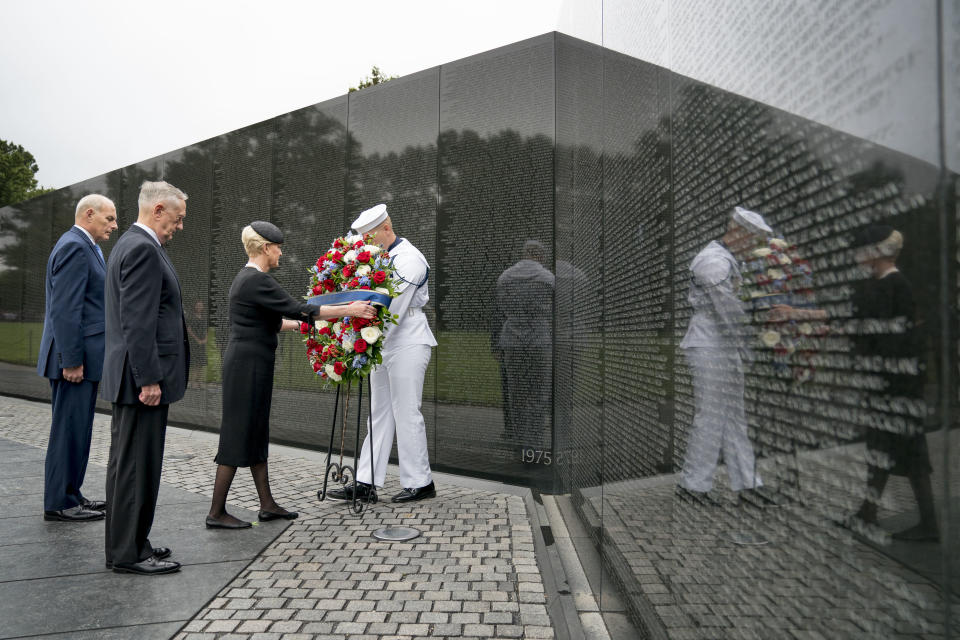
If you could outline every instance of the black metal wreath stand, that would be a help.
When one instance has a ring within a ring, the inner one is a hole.
[[[378,502],[375,483],[371,482],[368,494],[362,499],[358,496],[356,471],[359,465],[360,447],[360,434],[362,415],[363,393],[363,378],[358,383],[357,418],[355,436],[354,460],[352,466],[343,464],[343,456],[349,410],[350,382],[346,386],[344,407],[340,427],[340,446],[339,461],[332,461],[335,435],[337,431],[337,422],[340,393],[342,385],[338,385],[334,404],[332,424],[322,488],[317,492],[318,501],[325,500],[329,481],[340,484],[344,489],[351,480],[354,486],[353,498],[350,504],[351,511],[358,515],[363,512],[366,504]],[[368,436],[370,440],[370,466],[372,475],[374,470],[373,449],[372,417],[368,427]],[[368,393],[368,414],[372,415],[372,388]]]

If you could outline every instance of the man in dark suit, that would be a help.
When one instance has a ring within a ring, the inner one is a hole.
[[[110,449],[107,472],[107,515],[105,531],[106,564],[116,572],[154,575],[178,571],[181,564],[164,559],[171,555],[170,548],[152,547],[147,537],[152,525],[159,490],[168,405],[182,398],[188,381],[189,351],[178,276],[163,247],[183,225],[187,195],[167,182],[144,182],[140,189],[138,219],[118,241],[111,253],[106,276],[106,347],[101,395],[113,404]]]
[[[48,259],[45,281],[45,316],[37,367],[39,375],[49,378],[51,389],[52,421],[45,462],[44,519],[75,522],[103,519],[105,502],[88,500],[81,492],[89,455],[98,385],[101,378],[104,354],[104,290],[105,262],[98,243],[106,241],[117,227],[115,205],[107,198],[97,193],[82,197],[77,206],[74,226],[60,237]]]

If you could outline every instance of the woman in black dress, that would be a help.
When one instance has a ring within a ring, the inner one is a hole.
[[[346,316],[373,317],[376,310],[366,302],[356,302],[343,306],[312,306],[294,299],[267,272],[279,265],[283,233],[270,222],[256,221],[243,229],[242,240],[250,260],[235,277],[229,292],[230,337],[222,365],[223,404],[219,448],[215,460],[218,464],[211,508],[205,522],[208,528],[248,528],[251,524],[226,513],[226,498],[237,468],[249,465],[260,501],[259,520],[294,519],[298,514],[281,508],[271,496],[267,468],[269,425],[277,334],[281,330],[299,331],[301,321],[312,323],[317,317],[326,319]]]

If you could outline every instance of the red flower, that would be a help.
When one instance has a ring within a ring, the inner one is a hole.
[[[369,251],[361,251],[357,256],[357,261],[361,263],[367,263],[370,261],[371,255]]]
[[[315,373],[319,371],[322,367],[322,363],[318,360],[313,362],[313,369]]]
[[[357,288],[359,285],[359,279],[355,278],[354,278],[350,281],[349,286],[351,288]]]
[[[322,284],[325,289],[329,292],[335,291],[335,283],[333,280],[328,278],[328,279],[324,280]]]
[[[316,263],[316,267],[320,270],[324,269],[323,268],[323,263],[325,260],[327,256],[319,257]]]
[[[385,281],[386,277],[386,273],[381,270],[377,270],[379,271],[374,272],[372,276],[372,280],[377,284],[381,284]]]
[[[345,365],[342,362],[338,361],[334,363],[334,372],[338,375],[342,375],[346,369]]]
[[[371,289],[370,286],[366,285],[364,285],[359,288],[362,290],[369,290]]]
[[[317,349],[319,347],[319,343],[313,338],[312,337],[307,340],[306,344],[308,349],[313,350]]]
[[[385,260],[390,258],[390,256],[388,252],[385,251],[381,253],[381,258]]]
[[[333,252],[328,252],[327,257],[332,260],[336,262],[342,262],[344,256],[340,252],[336,251],[331,251]]]
[[[319,283],[313,287],[312,291],[314,295],[320,295],[323,293],[324,289],[323,285]]]
[[[305,334],[303,335],[309,334],[311,325],[305,322],[302,322],[300,326],[300,330],[301,334]]]
[[[330,328],[325,326],[320,329],[319,328],[318,334],[321,335],[331,335],[331,331]]]
[[[339,238],[334,241],[333,246],[339,249],[344,247],[344,244]]]
[[[361,240],[362,241],[357,241],[353,246],[354,249],[360,249],[363,245],[363,241]]]
[[[354,351],[358,353],[364,353],[367,349],[368,345],[366,341],[362,338],[358,338],[354,343]]]
[[[369,321],[363,318],[357,317],[353,317],[351,320],[351,325],[354,331],[358,331],[368,325]]]
[[[342,274],[344,278],[349,278],[353,275],[354,271],[354,267],[350,265],[346,265],[348,266],[344,266],[342,270]]]

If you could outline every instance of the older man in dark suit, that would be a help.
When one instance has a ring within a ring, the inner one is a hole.
[[[115,206],[111,200],[99,194],[89,194],[77,203],[74,225],[59,238],[48,259],[45,282],[45,319],[38,360],[38,373],[51,381],[52,421],[45,462],[44,519],[74,522],[97,520],[104,518],[105,502],[88,500],[81,492],[89,455],[97,391],[103,365],[104,351],[104,290],[105,262],[98,243],[106,241],[117,227]]]
[[[155,575],[178,571],[181,564],[164,559],[171,555],[170,548],[152,547],[147,536],[152,526],[159,487],[169,404],[183,398],[188,379],[189,351],[178,276],[163,247],[183,226],[187,195],[167,182],[144,182],[140,191],[138,220],[118,241],[111,253],[106,275],[106,349],[101,391],[103,397],[113,403],[110,450],[107,473],[107,518],[105,532],[106,564],[116,572]]]

